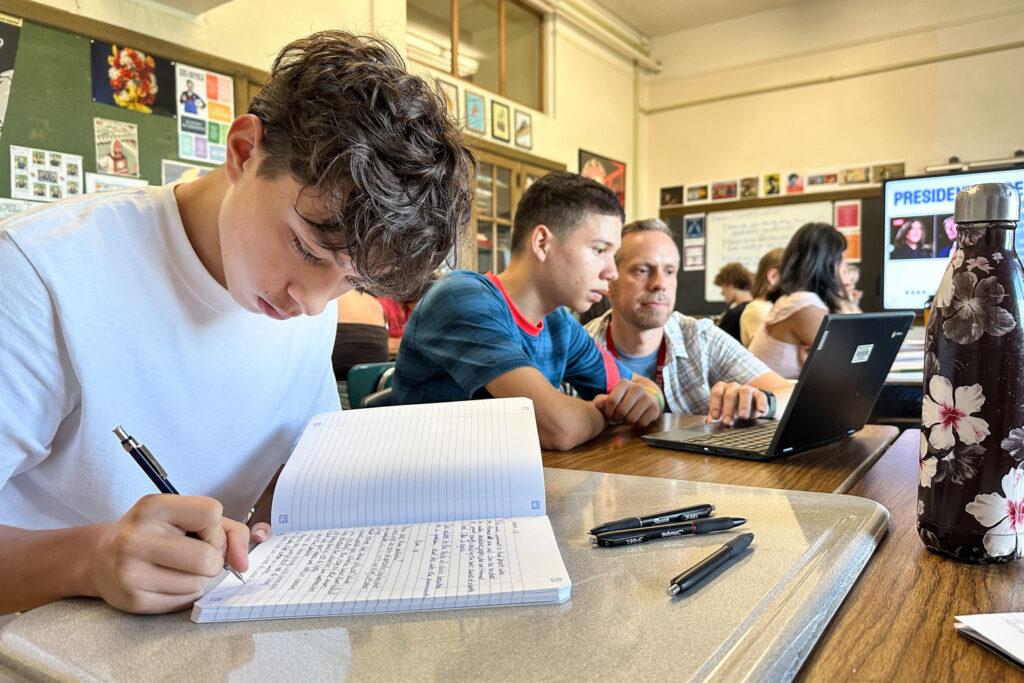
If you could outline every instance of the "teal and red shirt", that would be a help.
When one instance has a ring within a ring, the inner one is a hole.
[[[490,273],[483,275],[468,271],[454,271],[434,284],[412,314],[406,326],[396,365],[392,386],[394,403],[401,404],[451,401],[490,397],[484,385],[504,374],[520,367],[535,367],[557,389],[566,381],[585,399],[610,391],[620,380],[632,378],[632,372],[591,339],[587,332],[565,309],[559,308],[536,325],[525,319],[508,296],[497,277]]]

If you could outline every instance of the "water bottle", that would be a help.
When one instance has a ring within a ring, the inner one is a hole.
[[[1001,563],[1018,559],[1024,552],[1024,333],[1021,316],[1024,293],[1024,272],[1014,246],[1014,235],[1020,215],[1020,196],[1011,184],[988,183],[963,188],[956,197],[954,216],[957,227],[957,244],[934,298],[926,330],[918,502],[918,534],[926,546],[937,553],[968,562]]]

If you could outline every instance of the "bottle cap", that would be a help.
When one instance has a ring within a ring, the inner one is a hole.
[[[957,224],[977,222],[1006,221],[1018,222],[1020,218],[1020,197],[1015,187],[1004,183],[984,183],[966,187],[957,194],[955,201],[954,219]]]

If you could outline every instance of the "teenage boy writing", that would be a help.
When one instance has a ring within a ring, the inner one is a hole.
[[[238,521],[258,497],[311,415],[339,406],[330,363],[336,311],[326,304],[354,286],[403,298],[414,295],[449,251],[469,214],[472,159],[438,95],[410,74],[390,44],[334,30],[292,42],[275,60],[270,81],[228,133],[225,165],[189,184],[82,197],[17,216],[0,226],[0,486],[0,612],[20,611],[68,596],[95,596],[130,612],[163,612],[189,606],[227,559],[235,569],[246,570],[249,530]],[[110,432],[119,423],[150,447],[183,495],[148,495],[155,488]]]
[[[612,190],[573,173],[556,172],[535,181],[524,194],[516,210],[508,268],[498,275],[457,271],[437,282],[416,308],[407,325],[397,360],[392,392],[396,403],[418,403],[492,397],[525,396],[533,400],[541,446],[568,450],[600,433],[609,420],[647,426],[662,413],[663,397],[652,381],[634,375],[597,346],[564,307],[583,312],[603,297],[617,274],[613,256],[619,245],[624,212]],[[557,390],[564,380],[573,386],[585,400],[573,397]]]

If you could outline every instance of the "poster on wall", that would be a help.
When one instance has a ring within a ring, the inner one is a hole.
[[[56,201],[66,197],[80,195],[82,191],[82,157],[49,150],[16,146],[12,144],[10,148],[11,188],[11,198],[42,202]]]
[[[626,164],[580,149],[578,154],[579,172],[583,176],[597,181],[612,190],[618,198],[621,206],[625,207],[626,189]]]
[[[846,237],[847,247],[844,256],[849,262],[859,262],[861,258],[861,199],[838,201],[834,202],[834,216],[833,225]]]
[[[143,179],[87,172],[85,175],[86,185],[86,193],[91,194],[101,192],[131,188],[143,187],[149,184],[147,180]]]
[[[189,182],[205,175],[214,169],[210,167],[167,159],[161,159],[161,184],[166,185],[170,183],[181,182]]]
[[[171,61],[153,56],[135,48],[93,40],[90,45],[91,59],[92,96],[94,102],[112,105],[144,114],[155,114],[170,117],[175,117],[174,65]]]
[[[22,23],[21,19],[0,13],[0,136],[2,136],[3,125],[9,100],[13,78],[17,49]]]
[[[106,174],[134,177],[139,177],[139,149],[137,125],[122,121],[98,118],[94,118],[94,136],[97,172]]]
[[[178,156],[184,159],[215,164],[221,164],[226,159],[226,136],[234,116],[233,81],[230,77],[202,69],[178,63],[175,67],[178,122]]]
[[[35,206],[40,203],[25,200],[7,199],[0,198],[0,220],[3,220]]]
[[[682,268],[684,272],[704,270],[704,248],[705,240],[704,235],[706,214],[689,214],[684,216],[684,224],[682,258]]]

